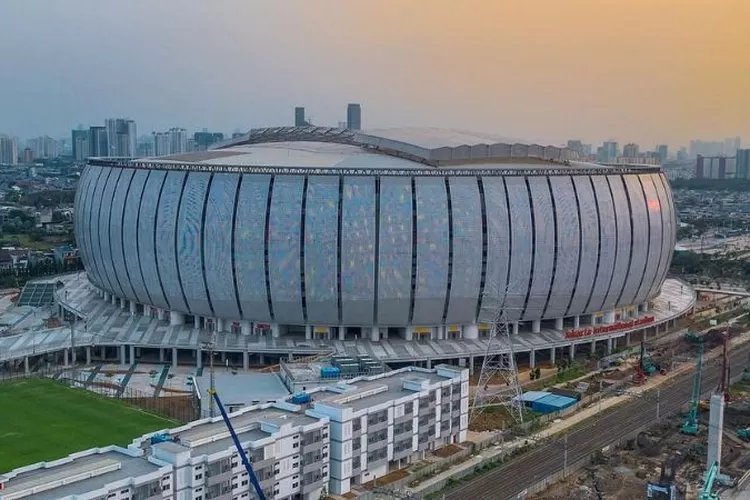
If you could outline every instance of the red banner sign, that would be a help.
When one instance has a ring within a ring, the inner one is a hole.
[[[654,316],[647,316],[627,321],[620,321],[613,324],[587,327],[567,330],[565,333],[565,339],[571,339],[585,337],[614,332],[622,330],[629,329],[648,324],[654,322],[655,318]]]

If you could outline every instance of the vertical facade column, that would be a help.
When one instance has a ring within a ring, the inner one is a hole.
[[[225,328],[226,324],[223,318],[216,318],[216,328],[217,332],[226,332]]]
[[[126,346],[124,345],[120,345],[120,364],[124,366],[127,362],[126,355]]]
[[[611,337],[607,339],[607,350],[608,354],[612,354],[613,348],[613,337],[612,339]]]
[[[535,350],[533,349],[531,349],[529,355],[530,364],[530,368],[534,369],[536,365],[535,362]]]
[[[561,318],[555,318],[555,329],[558,330],[563,330],[564,326],[564,318],[560,317]]]
[[[573,319],[574,322],[573,327],[577,329],[580,328],[580,317],[579,315],[575,315]]]
[[[242,352],[243,360],[243,368],[244,370],[248,370],[249,368],[249,354],[246,350]]]
[[[407,326],[405,330],[405,340],[410,341],[414,340],[413,339],[413,327],[409,326]]]
[[[313,329],[312,325],[306,325],[305,328],[305,339],[307,340],[311,340],[313,335]]]
[[[163,363],[165,360],[165,355],[163,347],[158,349],[159,353],[159,362]]]
[[[631,332],[627,332],[625,337],[626,339],[626,346],[629,346],[631,343]]]
[[[569,356],[570,360],[574,360],[575,358],[575,344],[570,344],[569,347]]]
[[[145,304],[143,306],[143,316],[147,317],[151,317],[151,312],[152,306]]]
[[[241,320],[240,324],[241,328],[241,331],[242,335],[250,335],[252,330],[251,326],[251,322],[247,320]]]
[[[30,373],[30,369],[29,358],[30,357],[26,356],[24,358],[24,371],[27,375]]]
[[[175,347],[173,347],[172,350],[172,366],[176,368],[178,364],[178,349]]]
[[[550,347],[550,359],[552,364],[555,365],[556,361],[556,347],[552,347],[551,349]]]
[[[130,363],[133,364],[137,361],[135,361],[136,357],[135,347],[134,345],[130,345]]]
[[[372,326],[370,332],[370,340],[373,342],[378,342],[380,339],[380,328],[377,326]]]
[[[469,357],[469,373],[470,375],[474,375],[474,371],[475,359],[473,355]]]
[[[596,353],[596,340],[592,340],[591,343],[590,352],[593,357]]]
[[[130,302],[129,300],[129,311],[131,315],[135,315],[137,312],[137,304],[136,302],[131,300]]]
[[[537,319],[532,321],[532,333],[540,333],[541,329],[541,321]]]
[[[613,324],[615,321],[615,310],[605,311],[603,318],[603,322],[606,324]]]
[[[195,352],[196,360],[196,365],[198,369],[202,368],[202,353],[200,348],[197,348]]]
[[[88,346],[85,348],[86,360],[86,364],[89,365],[91,364],[92,351],[90,346]]]
[[[346,327],[342,326],[339,326],[338,331],[338,340],[342,341],[345,340],[346,332]]]
[[[513,323],[512,321],[512,334],[514,335],[518,335],[519,333],[519,323],[518,321],[514,321]]]
[[[185,317],[183,313],[178,312],[174,311],[170,311],[170,325],[172,326],[176,326],[183,325],[185,321]]]
[[[271,323],[271,329],[272,337],[275,338],[279,338],[281,335],[280,328],[279,324],[275,323]]]
[[[477,324],[471,324],[467,325],[464,325],[462,335],[463,338],[472,340],[479,338],[479,330]]]
[[[69,349],[67,348],[65,349],[64,350],[64,367],[68,367],[70,363],[69,360]]]

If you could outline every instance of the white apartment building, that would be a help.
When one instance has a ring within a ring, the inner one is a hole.
[[[310,401],[302,405],[278,402],[241,408],[229,416],[267,499],[317,500],[323,491],[343,495],[355,485],[380,477],[443,445],[466,440],[468,424],[468,370],[440,364],[436,369],[406,368],[375,376],[355,378],[348,382],[309,391]],[[126,449],[113,446],[85,451],[54,462],[31,465],[0,476],[0,500],[33,499],[118,500],[170,499],[179,500],[251,500],[257,498],[228,430],[220,417],[196,421],[174,429],[145,435],[137,439]],[[169,433],[170,440],[152,443],[152,436]]]

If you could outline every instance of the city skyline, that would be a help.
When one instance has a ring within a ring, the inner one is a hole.
[[[0,116],[0,131],[26,139],[43,135],[64,138],[77,123],[98,123],[107,116],[129,116],[150,130],[167,130],[176,124],[189,130],[230,130],[291,123],[293,106],[304,104],[313,123],[335,125],[344,119],[346,102],[362,102],[364,129],[403,126],[446,126],[501,134],[509,132],[528,140],[557,144],[579,137],[595,145],[611,138],[643,145],[668,144],[673,151],[697,138],[714,140],[734,136],[750,137],[750,103],[743,95],[750,82],[750,63],[742,54],[750,39],[741,22],[750,15],[747,2],[684,2],[678,10],[669,2],[611,2],[604,9],[598,2],[580,0],[559,4],[511,5],[471,2],[459,6],[443,1],[429,6],[373,3],[337,4],[328,8],[304,4],[239,3],[219,9],[194,3],[152,5],[143,1],[108,7],[106,11],[86,8],[85,1],[51,5],[7,3],[0,6],[0,42],[9,70],[0,85],[4,95],[12,96]],[[40,35],[29,38],[20,19],[33,19]],[[534,19],[534,29],[518,19]]]

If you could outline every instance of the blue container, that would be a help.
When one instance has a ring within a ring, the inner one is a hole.
[[[340,368],[331,366],[321,367],[320,374],[321,378],[336,378],[340,377],[341,372]]]
[[[297,405],[309,403],[311,400],[311,395],[305,392],[301,392],[296,394],[295,394],[291,397],[290,401],[294,404],[298,404]]]

